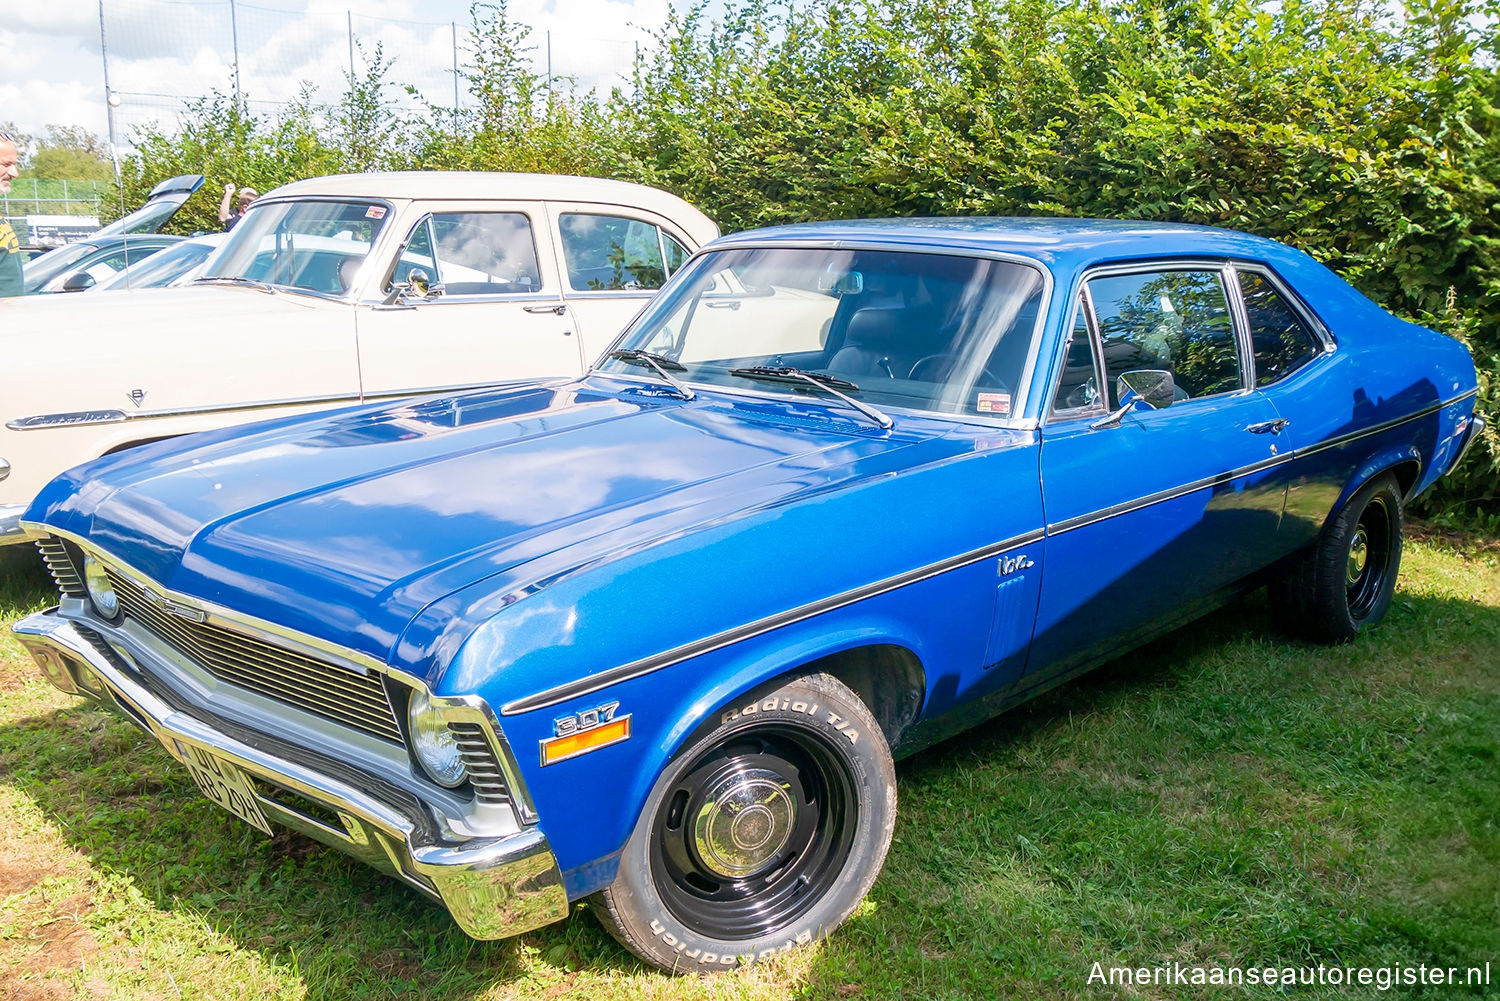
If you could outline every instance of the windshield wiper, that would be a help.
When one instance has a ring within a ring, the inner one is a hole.
[[[657,372],[678,394],[683,400],[690,401],[696,399],[696,393],[673,376],[670,371],[686,371],[686,367],[675,360],[652,352],[636,349],[618,349],[610,353],[609,357],[633,364],[649,366]]]
[[[880,411],[847,395],[843,390],[855,392],[860,390],[856,384],[825,373],[807,372],[791,366],[752,366],[728,370],[730,375],[756,380],[782,382],[804,382],[830,393],[868,417],[884,430],[894,426],[894,420]]]
[[[203,276],[193,279],[193,284],[225,284],[256,288],[269,294],[277,294],[278,289],[270,284],[263,281],[235,276]]]

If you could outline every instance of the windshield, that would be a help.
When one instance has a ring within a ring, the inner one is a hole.
[[[681,365],[681,381],[787,394],[818,391],[804,380],[758,378],[741,370],[770,366],[836,377],[857,387],[839,387],[866,404],[1003,417],[1011,415],[1012,395],[1022,374],[1041,303],[1043,282],[1039,269],[1010,262],[942,254],[887,251],[777,248],[726,250],[699,257],[635,323],[617,347],[648,352]],[[642,367],[624,358],[605,358],[599,370],[643,377]]]
[[[101,282],[95,287],[96,291],[162,287],[196,267],[205,260],[213,247],[206,243],[188,241],[171,246]]]
[[[219,278],[248,280],[338,296],[346,295],[391,211],[388,207],[366,201],[309,200],[254,204],[234,229],[201,280]]]

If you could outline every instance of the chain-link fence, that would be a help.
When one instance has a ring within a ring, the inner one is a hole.
[[[150,123],[169,125],[188,102],[216,91],[237,96],[252,114],[276,113],[310,88],[316,101],[331,102],[346,91],[349,75],[362,76],[377,47],[391,63],[386,98],[394,107],[413,107],[423,103],[444,107],[462,106],[469,100],[461,74],[470,59],[469,20],[421,21],[377,17],[351,10],[286,10],[235,0],[99,0],[99,42],[110,107],[109,118],[115,143],[128,148],[133,128]],[[606,91],[625,82],[644,31],[638,29],[609,37],[533,23],[529,56],[534,74],[560,88]],[[527,23],[512,4],[511,17],[520,23]]]
[[[115,200],[116,192],[113,182],[106,181],[42,180],[34,178],[20,178],[13,180],[10,192],[0,196],[0,217],[38,215],[100,216],[106,206]]]

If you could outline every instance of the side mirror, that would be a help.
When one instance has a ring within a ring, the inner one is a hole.
[[[76,292],[85,291],[93,287],[96,283],[96,279],[86,271],[78,271],[68,277],[62,285],[61,292]]]
[[[445,287],[441,284],[433,285],[426,272],[419,268],[411,268],[408,273],[405,282],[394,284],[380,306],[394,308],[414,308],[414,302],[428,300],[443,293]]]
[[[1131,401],[1132,396],[1153,409],[1161,409],[1170,406],[1175,397],[1175,382],[1172,372],[1165,370],[1133,370],[1122,373],[1117,380],[1117,397],[1123,404]]]

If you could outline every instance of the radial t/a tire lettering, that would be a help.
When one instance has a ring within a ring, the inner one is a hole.
[[[756,961],[828,935],[853,911],[875,880],[889,846],[897,809],[892,756],[878,724],[858,696],[831,675],[811,674],[759,688],[725,706],[691,738],[660,776],[624,849],[615,881],[593,899],[593,909],[607,930],[644,961],[670,971],[709,973]]]

